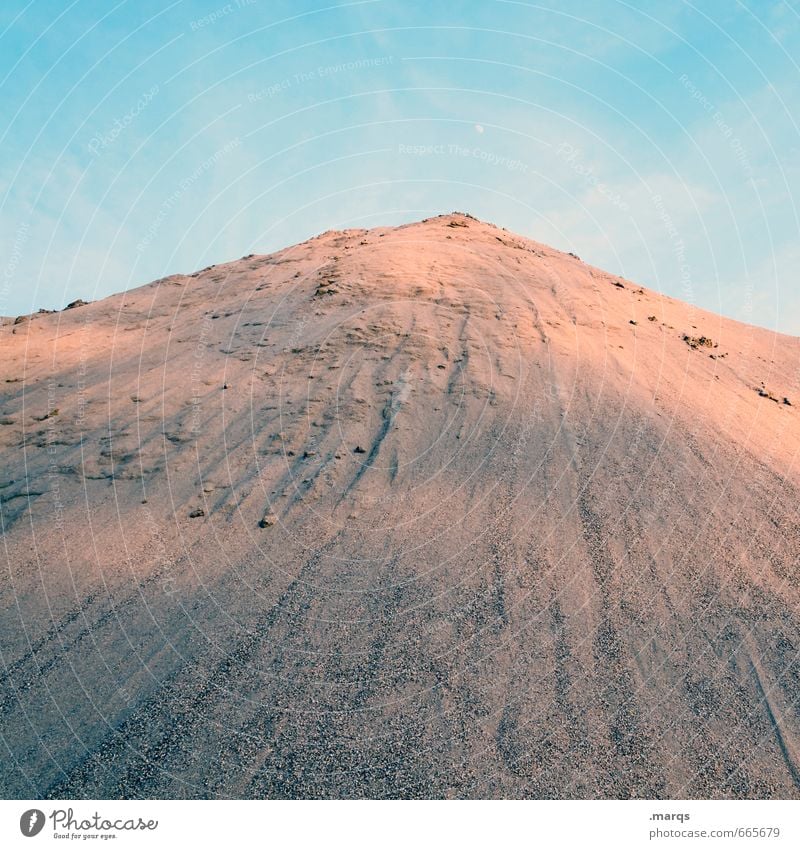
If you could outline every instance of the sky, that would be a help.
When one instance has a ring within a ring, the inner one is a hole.
[[[261,0],[135,0],[2,0],[0,18],[0,315],[16,315],[102,297],[161,277],[284,247],[329,229],[397,224],[459,209],[565,251],[643,285],[740,320],[800,336],[800,215],[800,0],[721,0],[625,3],[617,0],[511,0],[318,2]]]

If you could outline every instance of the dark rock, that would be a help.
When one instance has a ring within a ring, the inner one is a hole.
[[[696,349],[703,347],[715,347],[713,340],[710,338],[705,336],[693,337],[685,333],[682,338],[691,348]]]

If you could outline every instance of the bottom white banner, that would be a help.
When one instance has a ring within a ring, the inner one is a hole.
[[[0,801],[0,846],[32,846],[44,842],[100,842],[121,847],[174,847],[220,845],[227,847],[304,846],[318,843],[327,847],[373,847],[403,845],[538,847],[641,847],[645,846],[782,847],[800,847],[800,801],[405,801],[110,801],[27,801]]]

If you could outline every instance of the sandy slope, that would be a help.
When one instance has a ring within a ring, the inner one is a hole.
[[[800,524],[800,341],[730,321],[622,281],[562,253],[456,213],[400,228],[330,232],[286,250],[163,280],[101,302],[0,327],[0,489],[6,570],[1,591],[0,794],[21,797],[269,796],[800,797]]]

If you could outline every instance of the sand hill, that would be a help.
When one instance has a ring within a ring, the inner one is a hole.
[[[0,498],[6,571],[0,592],[2,762],[0,794],[5,797],[800,797],[800,340],[721,318],[591,267],[581,260],[458,213],[400,227],[330,232],[270,256],[251,256],[57,313],[3,320],[0,330]]]

